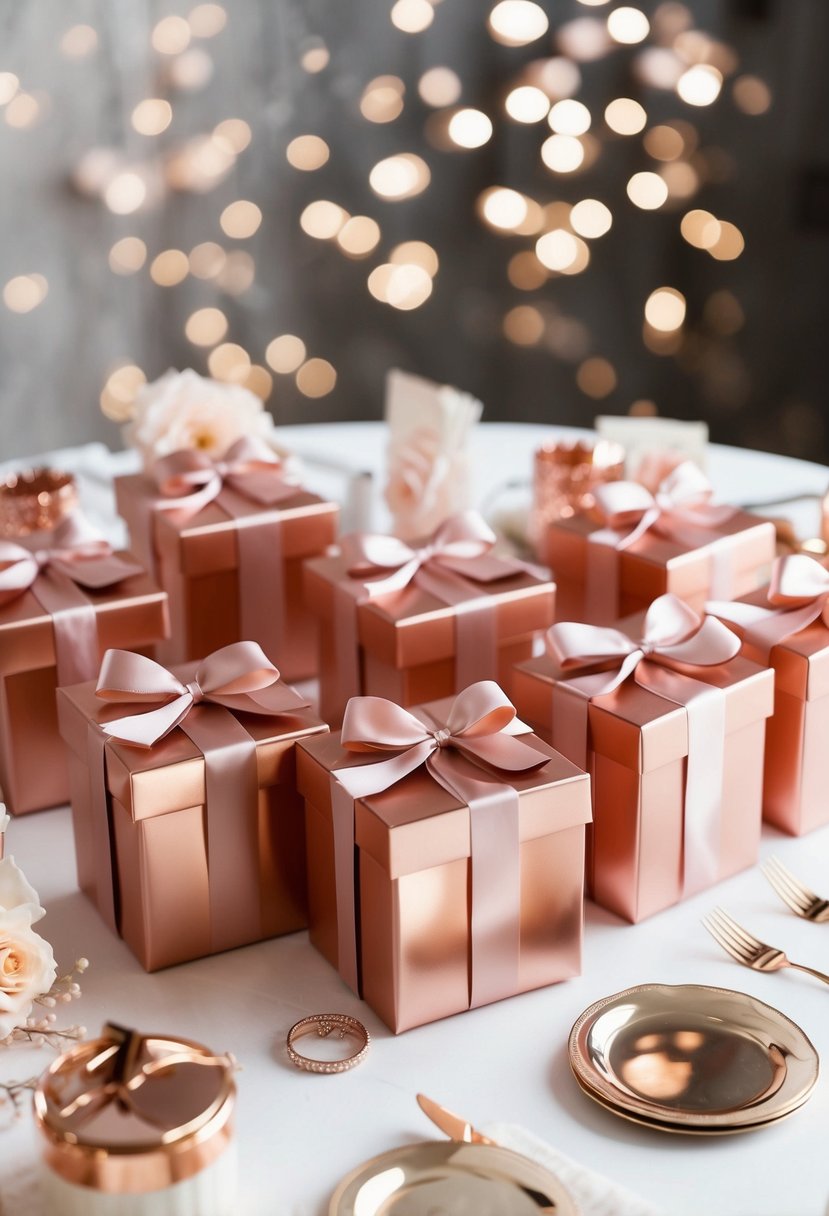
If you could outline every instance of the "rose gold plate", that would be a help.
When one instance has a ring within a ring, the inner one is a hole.
[[[758,1128],[792,1113],[808,1099],[820,1073],[816,1049],[798,1026],[779,1011],[747,994],[706,985],[641,985],[596,1002],[574,1023],[569,1040],[570,1065],[583,1091],[612,1113],[658,1130],[696,1134],[729,1134]]]

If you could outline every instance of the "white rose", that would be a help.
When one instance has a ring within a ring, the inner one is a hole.
[[[273,428],[273,420],[258,397],[243,386],[220,382],[201,376],[190,368],[180,372],[171,370],[154,382],[144,385],[136,396],[132,420],[123,430],[125,442],[141,452],[146,468],[160,457],[181,449],[198,449],[215,459],[221,457],[234,442],[244,436],[254,435],[267,439]]]
[[[33,931],[30,905],[22,904],[10,909],[0,908],[0,1038],[5,1038],[18,1026],[23,1025],[30,1014],[36,997],[49,992],[56,977],[57,970],[51,945]]]
[[[31,923],[38,921],[46,914],[40,904],[39,897],[11,856],[0,860],[0,914],[22,908],[27,911]]]

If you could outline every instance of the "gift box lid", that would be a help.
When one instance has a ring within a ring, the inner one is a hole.
[[[281,549],[284,558],[297,558],[323,551],[336,537],[339,506],[299,487],[294,495],[273,507],[265,506],[227,488],[223,488],[220,500],[209,503],[194,516],[182,511],[152,510],[151,504],[160,496],[155,482],[143,473],[115,478],[116,499],[119,510],[134,532],[141,518],[149,514],[154,532],[154,540],[159,552],[174,554],[183,574],[192,577],[235,569],[238,564],[236,533],[241,521],[248,527],[257,517],[270,518],[277,513],[281,526]],[[233,516],[221,509],[221,498],[233,504]]]
[[[687,715],[683,707],[638,684],[635,679],[628,679],[615,692],[593,699],[589,706],[589,723],[594,750],[642,774],[687,756],[688,751]],[[703,683],[722,688],[726,695],[725,720],[728,735],[750,723],[770,716],[773,710],[774,673],[741,656],[715,667],[702,668],[674,663],[671,669]],[[566,731],[569,727],[567,702],[569,698],[583,699],[581,694],[570,688],[552,658],[544,655],[518,665],[518,669],[548,689],[549,722],[556,711],[563,716],[558,729]],[[573,726],[578,729],[579,718],[573,715]],[[558,705],[553,708],[554,689]]]
[[[620,590],[622,594],[634,595],[639,599],[652,599],[665,590],[665,573],[669,572],[672,592],[682,597],[704,589],[710,578],[711,549],[714,545],[731,548],[736,572],[749,571],[772,561],[775,553],[776,534],[772,522],[736,509],[732,516],[712,530],[710,543],[698,548],[690,548],[659,534],[653,527],[630,547],[620,551]],[[553,522],[548,533],[549,555],[556,574],[580,583],[585,581],[589,536],[600,528],[587,512]]]
[[[169,635],[167,596],[146,573],[140,573],[102,590],[81,589],[95,609],[100,651],[110,648],[136,648],[149,645]],[[30,589],[0,607],[0,673],[4,676],[55,665],[56,660],[54,636],[51,614],[41,606]],[[130,553],[121,552],[116,555],[126,561],[135,561]]]
[[[108,740],[107,745],[107,783],[110,794],[129,810],[135,821],[205,804],[205,767],[203,754],[181,729],[177,728],[152,748],[146,749]],[[293,746],[298,739],[327,732],[328,728],[311,708],[274,716],[233,712],[235,716],[255,741],[259,788],[291,780],[293,775]],[[89,724],[102,724],[125,716],[130,706],[103,701],[95,695],[96,681],[58,689],[58,718],[60,733],[67,744],[86,764]],[[171,669],[183,684],[194,678],[198,663],[188,663]],[[198,714],[202,707],[196,706],[190,713]]]
[[[820,618],[810,625],[773,646],[767,662],[775,670],[776,690],[806,701],[819,699],[829,693],[829,629]],[[726,619],[726,624],[744,640],[742,653],[748,658],[765,664],[765,654],[745,638],[745,629]],[[734,601],[764,608],[769,608],[768,585]]]
[[[455,617],[458,610],[411,583],[405,590],[359,605],[358,628],[360,644],[379,659],[398,669],[454,657],[455,651]],[[497,638],[501,640],[520,638],[549,626],[553,622],[555,589],[554,582],[527,569],[509,573],[504,578],[485,583],[469,583],[475,590],[469,599],[485,598],[495,606]],[[305,600],[318,616],[328,619],[335,615],[335,589],[340,582],[360,586],[359,581],[348,577],[346,559],[341,554],[308,560],[304,567]]]
[[[469,807],[459,802],[421,767],[386,791],[355,801],[355,842],[370,855],[394,878],[470,856]],[[526,773],[511,774],[508,781],[495,770],[481,770],[482,778],[501,779],[519,792],[519,839],[530,840],[592,820],[589,779],[585,773],[531,733],[519,737],[547,758],[543,766]],[[373,762],[377,757],[347,751],[341,747],[339,731],[320,738],[303,740],[297,748],[297,786],[306,801],[321,810],[331,811],[331,771]],[[455,698],[447,698],[424,707],[442,721]]]

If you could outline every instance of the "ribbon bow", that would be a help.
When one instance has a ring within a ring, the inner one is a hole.
[[[805,554],[792,554],[776,558],[773,564],[767,597],[770,607],[739,602],[725,602],[713,601],[706,605],[706,610],[746,631],[746,639],[756,647],[767,661],[771,650],[775,645],[819,620],[829,628],[829,571],[817,560]]]
[[[290,713],[309,704],[291,688],[280,682],[280,674],[256,642],[243,641],[219,649],[199,663],[193,682],[183,683],[161,665],[139,654],[111,649],[104,655],[96,691],[98,697],[111,702],[142,704],[164,701],[164,705],[145,713],[134,714],[102,725],[102,732],[120,742],[150,749],[184,720],[196,704],[207,702],[233,710],[261,714]]]
[[[80,512],[72,512],[51,533],[52,544],[38,550],[30,550],[12,542],[0,541],[0,565],[5,566],[0,572],[0,603],[7,602],[22,594],[33,585],[40,574],[49,568],[64,574],[77,585],[91,589],[102,589],[141,571],[141,567],[124,561],[116,556],[111,545],[89,522]]]
[[[486,680],[473,684],[456,697],[444,726],[433,725],[382,697],[353,697],[346,707],[341,736],[342,747],[354,752],[398,753],[385,761],[337,771],[336,777],[354,799],[384,791],[425,763],[432,776],[445,788],[462,801],[469,801],[458,790],[459,776],[448,755],[453,750],[480,766],[489,766],[508,772],[523,772],[546,762],[547,757],[514,736],[529,732],[529,728],[517,719],[515,708],[495,682]]]
[[[643,659],[703,666],[713,666],[735,657],[740,648],[740,639],[714,616],[701,617],[678,597],[669,593],[654,600],[646,613],[642,638],[636,641],[616,629],[572,622],[555,623],[547,632],[546,640],[548,651],[565,672],[603,665],[618,664],[618,671],[579,678],[578,686],[590,696],[604,695],[615,690],[632,674]]]
[[[594,491],[596,506],[605,525],[616,532],[630,529],[626,535],[616,541],[615,547],[621,549],[629,547],[654,526],[682,540],[688,529],[710,529],[723,523],[734,514],[734,509],[727,506],[714,507],[711,503],[713,489],[701,470],[692,461],[685,461],[674,469],[661,483],[653,495],[641,483],[628,481],[609,482],[596,487]]]
[[[215,461],[199,450],[181,449],[155,462],[152,472],[163,497],[154,504],[159,510],[185,509],[196,514],[217,497],[225,485],[246,497],[264,505],[273,505],[297,493],[297,486],[286,479],[284,466],[266,442],[255,436],[244,436],[229,447],[221,460]]]
[[[350,577],[363,580],[366,592],[372,597],[402,590],[419,575],[426,590],[432,590],[430,575],[434,576],[438,598],[445,596],[447,585],[454,575],[466,576],[478,581],[490,581],[515,572],[514,568],[500,559],[488,556],[497,538],[478,511],[468,510],[449,517],[423,546],[411,547],[395,536],[366,533],[355,533],[342,538],[341,544]]]

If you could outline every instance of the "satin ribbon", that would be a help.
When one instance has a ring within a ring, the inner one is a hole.
[[[341,736],[342,746],[348,751],[378,755],[376,762],[331,772],[332,807],[334,822],[336,899],[338,920],[338,955],[340,974],[355,991],[359,990],[354,859],[354,801],[387,790],[424,764],[433,779],[470,811],[471,914],[470,929],[471,954],[470,1008],[516,993],[518,985],[520,910],[519,803],[517,791],[489,771],[504,775],[524,773],[547,762],[547,757],[514,736],[529,732],[498,685],[492,681],[480,681],[458,694],[444,723],[415,714],[379,697],[352,697],[346,709]]]
[[[685,775],[683,834],[683,894],[687,895],[712,884],[718,876],[724,764],[725,691],[670,669],[673,664],[714,667],[738,655],[741,641],[714,616],[701,617],[677,597],[670,594],[656,598],[646,613],[643,637],[637,642],[618,630],[576,623],[561,623],[551,627],[547,635],[548,649],[565,674],[601,665],[612,670],[567,679],[565,685],[581,695],[572,712],[561,722],[562,714],[554,714],[552,743],[583,768],[588,769],[589,703],[595,698],[614,692],[632,675],[641,686],[686,709],[689,741]]]
[[[79,512],[72,512],[50,534],[50,546],[32,550],[12,542],[0,541],[0,605],[7,603],[29,590],[44,610],[52,616],[58,685],[68,685],[94,678],[98,667],[98,636],[95,609],[83,589],[102,590],[142,571],[141,566],[124,561],[115,554],[111,545]]]
[[[770,607],[731,601],[724,602],[712,601],[706,604],[707,611],[745,630],[745,640],[756,648],[763,662],[768,663],[773,647],[787,638],[819,620],[829,628],[829,573],[819,561],[805,554],[793,554],[776,558],[772,568],[771,579],[767,596]]]
[[[297,495],[301,487],[287,479],[284,466],[266,442],[252,435],[237,440],[217,462],[202,452],[185,448],[157,460],[151,472],[161,494],[147,505],[146,534],[151,535],[151,513],[172,511],[184,520],[196,515],[213,501],[235,522],[238,557],[238,594],[240,631],[244,637],[256,637],[269,652],[278,656],[284,644],[286,604],[282,552],[282,514],[275,508]],[[170,594],[170,608],[175,617],[173,635],[187,636],[185,585],[177,555],[159,554],[160,579]],[[270,509],[251,516],[249,506],[251,501]]]
[[[159,664],[141,655],[112,649],[104,655],[96,695],[105,701],[141,706],[154,702],[156,708],[90,727],[89,743],[97,872],[108,876],[98,887],[105,900],[104,915],[116,932],[118,916],[114,886],[113,854],[107,798],[106,739],[148,750],[179,726],[205,756],[206,824],[212,949],[219,951],[261,934],[259,887],[258,787],[255,741],[233,714],[238,712],[268,715],[291,713],[308,706],[308,702],[280,680],[279,673],[256,642],[244,641],[217,650],[200,663],[192,681],[185,683]]]
[[[711,532],[733,517],[735,508],[712,505],[713,489],[705,476],[693,462],[685,461],[670,472],[653,494],[638,482],[620,481],[601,484],[594,489],[596,509],[604,526],[589,535],[585,581],[585,606],[588,617],[607,616],[610,604],[610,615],[619,615],[619,554],[632,546],[651,529],[672,540],[692,548],[711,546],[718,538]],[[733,574],[730,549],[726,543],[711,549],[712,570],[710,584],[713,595],[726,599],[732,594]]]
[[[456,653],[455,658],[456,686],[464,687],[479,679],[483,673],[497,674],[497,638],[495,610],[479,584],[487,584],[511,576],[524,566],[489,554],[497,539],[478,511],[468,510],[446,519],[424,546],[412,547],[394,536],[358,532],[341,538],[340,545],[347,564],[348,579],[335,588],[336,704],[331,711],[338,719],[347,700],[361,691],[358,609],[362,604],[400,593],[413,584],[445,604],[455,607]]]

